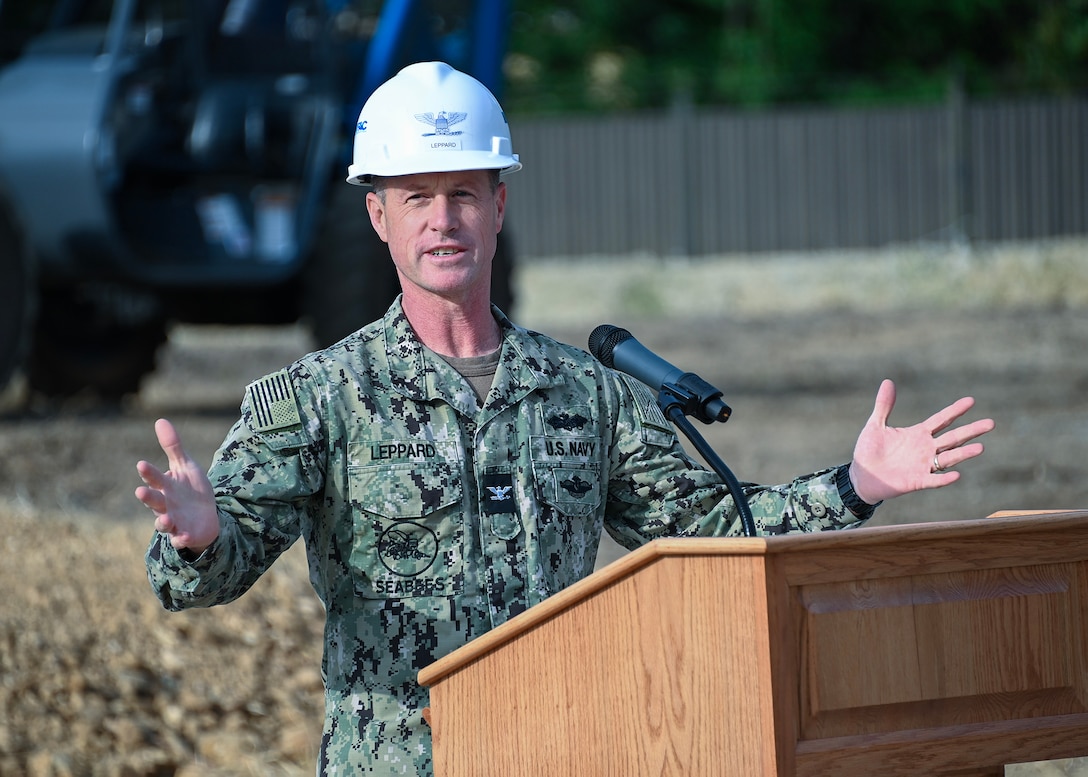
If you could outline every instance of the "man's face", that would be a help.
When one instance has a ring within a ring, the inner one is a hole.
[[[367,194],[367,205],[372,224],[380,237],[388,244],[406,296],[421,292],[433,294],[455,302],[463,302],[477,294],[489,297],[491,265],[504,215],[506,191],[503,182],[492,192],[492,176],[485,170],[407,175],[385,179],[384,199],[374,192]]]

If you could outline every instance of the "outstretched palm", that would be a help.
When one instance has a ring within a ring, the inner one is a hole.
[[[887,421],[894,406],[896,395],[894,383],[886,379],[880,386],[873,411],[857,440],[850,472],[852,482],[859,497],[871,504],[918,490],[943,487],[959,480],[960,474],[950,468],[983,453],[983,444],[969,442],[995,428],[993,421],[987,418],[953,429],[948,428],[974,406],[973,398],[963,397],[917,425],[901,428],[888,426]]]
[[[218,537],[219,525],[213,491],[206,473],[185,451],[175,428],[168,420],[160,419],[154,424],[158,441],[167,457],[168,469],[164,472],[147,461],[137,462],[137,470],[145,485],[136,489],[135,496],[156,515],[155,529],[169,535],[174,547],[200,553]]]

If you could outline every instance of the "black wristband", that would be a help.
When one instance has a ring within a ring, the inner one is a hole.
[[[850,465],[845,464],[840,466],[836,472],[836,483],[840,497],[845,507],[859,519],[866,520],[870,518],[882,501],[875,504],[870,504],[862,500],[855,492],[849,473]]]

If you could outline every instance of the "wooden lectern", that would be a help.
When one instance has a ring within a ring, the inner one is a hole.
[[[915,777],[1003,775],[1005,764],[1088,755],[1088,510],[759,538],[661,540],[635,551],[421,671],[419,681],[430,687],[436,777],[598,775]]]

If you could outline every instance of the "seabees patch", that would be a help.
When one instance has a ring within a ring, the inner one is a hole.
[[[288,372],[284,369],[264,377],[253,383],[247,389],[249,402],[253,416],[253,428],[259,432],[268,432],[302,424],[293,388]]]

